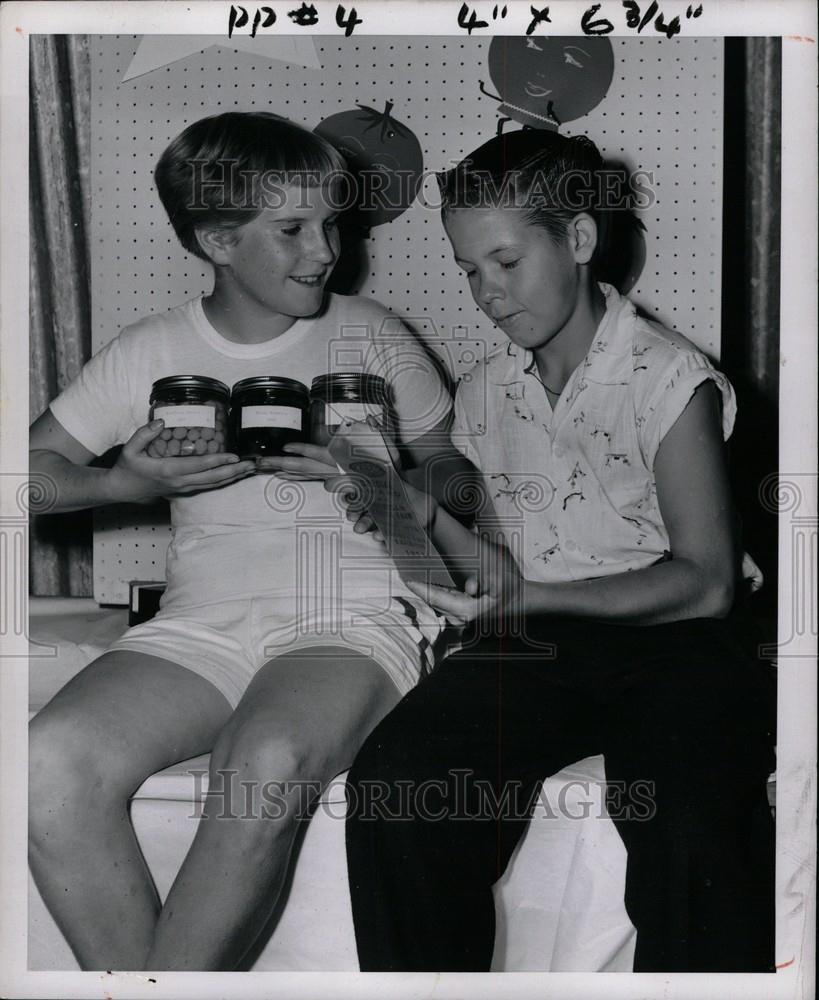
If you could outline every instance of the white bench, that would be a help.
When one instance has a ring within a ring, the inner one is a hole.
[[[509,971],[630,971],[636,935],[622,906],[626,852],[602,805],[604,775],[601,757],[592,757],[546,780],[537,813],[496,892],[498,931],[493,968]],[[344,846],[344,783],[342,774],[325,791],[304,835],[285,905],[252,966],[255,971],[297,970],[334,971],[357,969]],[[33,641],[55,647],[57,655],[43,656],[43,647],[34,647],[30,670],[30,708],[34,712],[126,628],[127,611],[119,609],[101,609],[90,599],[34,599],[30,603],[30,636]],[[161,897],[165,896],[193,838],[206,781],[207,756],[172,766],[146,780],[132,800],[131,814],[137,837]],[[30,888],[28,968],[39,970],[76,970],[77,963],[31,882]]]

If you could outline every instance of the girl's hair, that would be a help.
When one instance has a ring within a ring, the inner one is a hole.
[[[268,112],[229,112],[194,122],[171,142],[157,162],[154,177],[160,198],[180,242],[189,251],[204,260],[208,259],[198,244],[196,229],[206,226],[232,230],[253,220],[267,204],[274,204],[282,185],[316,186],[347,172],[347,165],[340,153],[323,138],[284,118]]]
[[[569,222],[580,212],[586,212],[594,218],[598,226],[598,247],[602,251],[606,227],[606,211],[601,196],[605,198],[605,187],[601,183],[603,160],[595,144],[585,136],[568,137],[551,130],[526,129],[500,134],[468,155],[454,167],[437,175],[442,198],[442,217],[454,210],[468,208],[516,208],[524,210],[527,222],[542,227],[556,244],[565,239]]]

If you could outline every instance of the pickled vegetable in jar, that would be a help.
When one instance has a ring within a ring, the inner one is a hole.
[[[170,376],[153,382],[150,398],[150,420],[163,419],[165,428],[147,447],[147,453],[153,457],[171,457],[212,454],[229,451],[228,417],[230,393],[229,387],[216,379],[202,376]]]
[[[331,373],[314,378],[311,385],[311,439],[314,444],[326,446],[335,430],[343,422],[349,420],[362,421],[372,415],[381,426],[390,429],[392,425],[387,382],[379,376],[363,373]]]
[[[233,386],[231,404],[231,428],[237,452],[242,460],[282,455],[284,445],[291,442],[305,442],[309,440],[309,394],[306,386],[294,379],[270,376],[260,376],[241,380]]]

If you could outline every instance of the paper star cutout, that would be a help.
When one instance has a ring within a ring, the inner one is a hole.
[[[238,35],[229,40],[214,35],[143,35],[133,58],[123,78],[124,82],[188,57],[210,47],[218,46],[241,50],[257,56],[314,69],[322,69],[314,43],[309,35],[258,36],[254,38]]]

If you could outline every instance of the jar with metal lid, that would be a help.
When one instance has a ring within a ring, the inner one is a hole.
[[[150,398],[150,419],[163,419],[164,427],[160,435],[151,442],[147,449],[148,454],[154,457],[168,457],[212,454],[229,450],[228,422],[230,387],[215,379],[203,376],[170,376],[153,382]]]
[[[291,442],[305,442],[309,440],[309,394],[306,386],[295,379],[271,376],[260,376],[241,380],[234,385],[232,390],[231,427],[237,452],[242,460],[282,455],[284,445]]]
[[[387,383],[383,378],[369,373],[331,373],[314,378],[311,385],[311,439],[313,443],[326,447],[336,428],[345,420],[363,421],[369,416],[374,417],[381,426],[391,430],[393,424]]]

